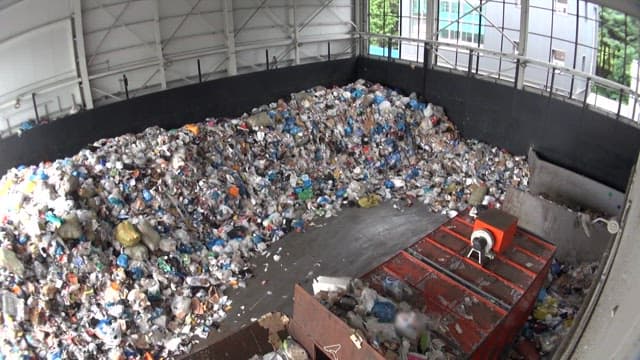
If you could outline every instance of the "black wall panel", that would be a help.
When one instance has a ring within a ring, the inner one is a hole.
[[[478,139],[504,148],[515,154],[525,155],[531,146],[545,159],[608,185],[621,191],[625,191],[627,182],[640,150],[640,129],[635,125],[613,119],[605,115],[566,102],[529,92],[516,90],[512,87],[441,71],[424,71],[422,67],[413,68],[409,65],[368,58],[359,58],[357,77],[381,83],[410,92],[414,91],[424,96],[428,101],[444,107],[448,116],[459,128],[465,137]]]
[[[139,132],[152,125],[174,128],[190,122],[202,121],[207,117],[237,116],[255,106],[287,96],[291,93],[320,84],[327,85],[342,85],[359,78],[382,83],[407,93],[416,92],[435,104],[442,105],[465,137],[474,138],[505,148],[514,154],[526,154],[530,146],[546,159],[623,191],[640,149],[640,129],[635,126],[574,105],[529,92],[516,90],[511,87],[441,71],[425,71],[420,67],[368,58],[359,58],[317,63],[237,76],[179,88],[136,98],[65,118],[29,131],[21,137],[13,137],[0,141],[0,173],[19,164],[33,164],[74,154],[87,144],[101,138],[115,136],[129,132]]]
[[[250,111],[253,107],[287,97],[292,93],[318,85],[341,85],[352,81],[355,73],[356,59],[343,59],[259,72],[225,78],[151,94],[116,103],[64,118],[28,131],[20,137],[14,136],[0,141],[0,173],[6,172],[9,168],[21,164],[35,164],[45,160],[50,160],[73,155],[88,144],[101,138],[117,136],[126,133],[136,133],[154,125],[169,129],[181,126],[186,123],[203,121],[207,117],[232,117]]]

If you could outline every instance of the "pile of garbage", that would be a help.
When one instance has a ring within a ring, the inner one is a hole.
[[[387,359],[430,359],[451,360],[461,358],[462,355],[457,348],[453,347],[434,331],[441,326],[436,319],[431,319],[418,309],[414,309],[407,301],[411,300],[413,290],[403,282],[392,277],[387,277],[382,281],[383,285],[384,296],[358,279],[325,277],[321,276],[314,281],[314,297],[337,316],[341,318],[354,329],[359,336],[367,341]]]
[[[458,211],[471,205],[500,206],[507,186],[527,189],[528,171],[525,160],[477,141],[462,139],[440,107],[421,102],[413,95],[406,97],[390,89],[361,80],[343,87],[330,89],[320,87],[294,94],[289,102],[279,100],[235,119],[213,119],[167,131],[153,126],[143,132],[97,141],[70,158],[12,169],[0,181],[0,296],[1,310],[0,353],[10,356],[32,356],[51,359],[118,358],[159,358],[188,352],[194,343],[219,327],[233,303],[223,294],[228,287],[244,287],[252,272],[251,258],[290,231],[302,231],[317,218],[335,216],[343,206],[371,207],[387,199],[408,207],[418,200],[437,212]]]
[[[598,266],[597,262],[590,262],[572,265],[563,265],[554,260],[551,267],[551,274],[552,280],[549,285],[540,291],[533,312],[523,328],[521,335],[522,340],[530,342],[535,346],[541,358],[550,358],[562,341],[568,334],[574,323],[575,318],[595,278]],[[516,355],[510,358],[518,358]]]

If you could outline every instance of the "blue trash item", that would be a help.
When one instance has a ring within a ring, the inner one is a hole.
[[[540,291],[537,296],[537,301],[539,302],[543,302],[546,298],[548,295],[546,288],[543,287]]]
[[[178,252],[179,252],[182,254],[192,254],[194,251],[192,246],[188,244],[181,243],[177,248]]]
[[[403,292],[404,287],[403,283],[398,279],[391,276],[388,276],[383,279],[383,289],[385,294],[392,297],[398,301],[403,300],[404,294],[404,290]]]
[[[350,126],[346,126],[344,129],[344,133],[346,137],[350,137],[352,135],[353,131],[352,127]]]
[[[135,280],[139,280],[143,278],[145,274],[143,269],[139,267],[135,267],[131,269],[132,278]]]
[[[116,206],[124,206],[124,204],[123,200],[117,197],[113,196],[109,196],[108,199],[109,203]]]
[[[218,246],[224,247],[226,244],[224,240],[220,238],[213,238],[209,240],[208,240],[206,244],[207,247],[210,251],[213,247]]]
[[[375,301],[374,305],[371,310],[371,314],[377,318],[380,322],[387,323],[392,322],[395,318],[397,310],[395,305],[389,302]]]
[[[52,223],[57,225],[58,226],[62,225],[63,221],[61,218],[56,216],[53,212],[49,211],[45,214],[45,220]]]
[[[375,95],[374,98],[374,102],[377,106],[378,105],[384,101],[385,101],[385,100],[384,96],[379,95]]]
[[[116,264],[120,267],[125,269],[128,268],[129,264],[129,258],[125,253],[121,254],[117,257]]]
[[[384,185],[387,189],[393,189],[395,187],[393,182],[390,180],[385,180]]]
[[[551,273],[555,276],[556,276],[560,275],[562,268],[561,264],[554,258],[552,261],[551,268]]]
[[[144,201],[148,203],[149,202],[153,200],[153,196],[149,190],[145,189],[143,189],[142,194]]]
[[[356,99],[357,99],[361,98],[364,94],[364,90],[360,89],[354,89],[352,92],[352,96]]]
[[[304,228],[304,220],[300,219],[297,219],[293,221],[292,225],[295,230],[299,232],[303,230]]]
[[[256,245],[260,244],[260,243],[264,242],[264,237],[262,235],[255,233],[257,234],[253,234],[252,238],[252,242]]]
[[[341,198],[345,196],[346,194],[346,189],[342,188],[341,188],[337,190],[335,194],[336,194],[336,197]]]

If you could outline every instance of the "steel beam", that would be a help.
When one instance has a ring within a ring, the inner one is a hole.
[[[296,65],[300,64],[300,52],[298,38],[299,35],[296,14],[297,16],[296,1],[294,0],[289,0],[289,17],[291,29],[292,35],[291,33],[292,39],[292,45],[294,49],[294,64]]]
[[[165,48],[184,24],[187,18],[191,15],[192,15],[195,9],[200,3],[203,0],[197,0],[195,4],[191,6],[188,13],[183,15],[179,23],[168,38],[164,40],[162,47]]]
[[[527,43],[529,23],[529,0],[521,0],[520,5],[521,12],[520,15],[520,27],[518,48],[518,57],[526,57]],[[524,89],[526,61],[520,61],[520,66],[516,69],[517,75],[516,74],[517,81],[515,85],[517,89]]]
[[[437,7],[437,0],[427,0],[427,2],[426,37],[427,40],[434,40],[437,33],[436,11]],[[427,49],[426,64],[424,64],[426,69],[432,69],[435,61],[435,50],[430,45]]]
[[[299,28],[298,31],[302,31],[305,28],[323,11],[335,0],[328,0],[324,2],[321,1],[321,7],[315,10],[303,23]]]
[[[85,49],[83,28],[82,9],[81,0],[73,0],[72,4],[73,6],[73,14],[76,52],[77,56],[76,62],[77,62],[80,72],[81,82],[81,87],[85,109],[91,109],[94,107],[88,74],[86,55]]]
[[[225,36],[226,40],[228,61],[227,62],[227,71],[228,75],[232,76],[237,74],[237,63],[236,56],[235,37],[234,28],[233,13],[233,9],[231,0],[223,0],[224,14],[225,32]]]
[[[154,35],[156,55],[158,58],[159,63],[159,67],[160,81],[161,89],[167,89],[167,83],[165,69],[165,64],[161,39],[160,23],[159,10],[159,0],[152,0],[153,13],[154,27]]]

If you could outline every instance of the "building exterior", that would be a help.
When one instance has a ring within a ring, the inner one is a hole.
[[[580,0],[530,0],[530,19],[526,56],[562,67],[572,68],[590,74],[595,74],[598,38],[599,9],[597,5]],[[498,52],[516,54],[520,27],[520,0],[506,0],[502,2],[486,2],[478,0],[439,0],[437,18],[439,41],[451,43],[452,47],[441,47],[435,60],[437,65],[467,70],[470,62],[467,51],[456,49],[455,45],[477,47]],[[555,76],[551,69],[529,65],[525,72],[525,83],[538,88],[549,89],[553,80],[554,91],[577,97],[583,97],[587,80],[575,78],[556,69]],[[427,18],[427,0],[404,0],[400,2],[399,36],[426,40]],[[513,79],[515,75],[515,63],[511,60],[485,56],[478,57],[471,59],[472,71],[500,78]],[[420,44],[404,42],[391,44],[393,48],[398,48],[398,58],[414,61],[422,61],[423,49]]]

